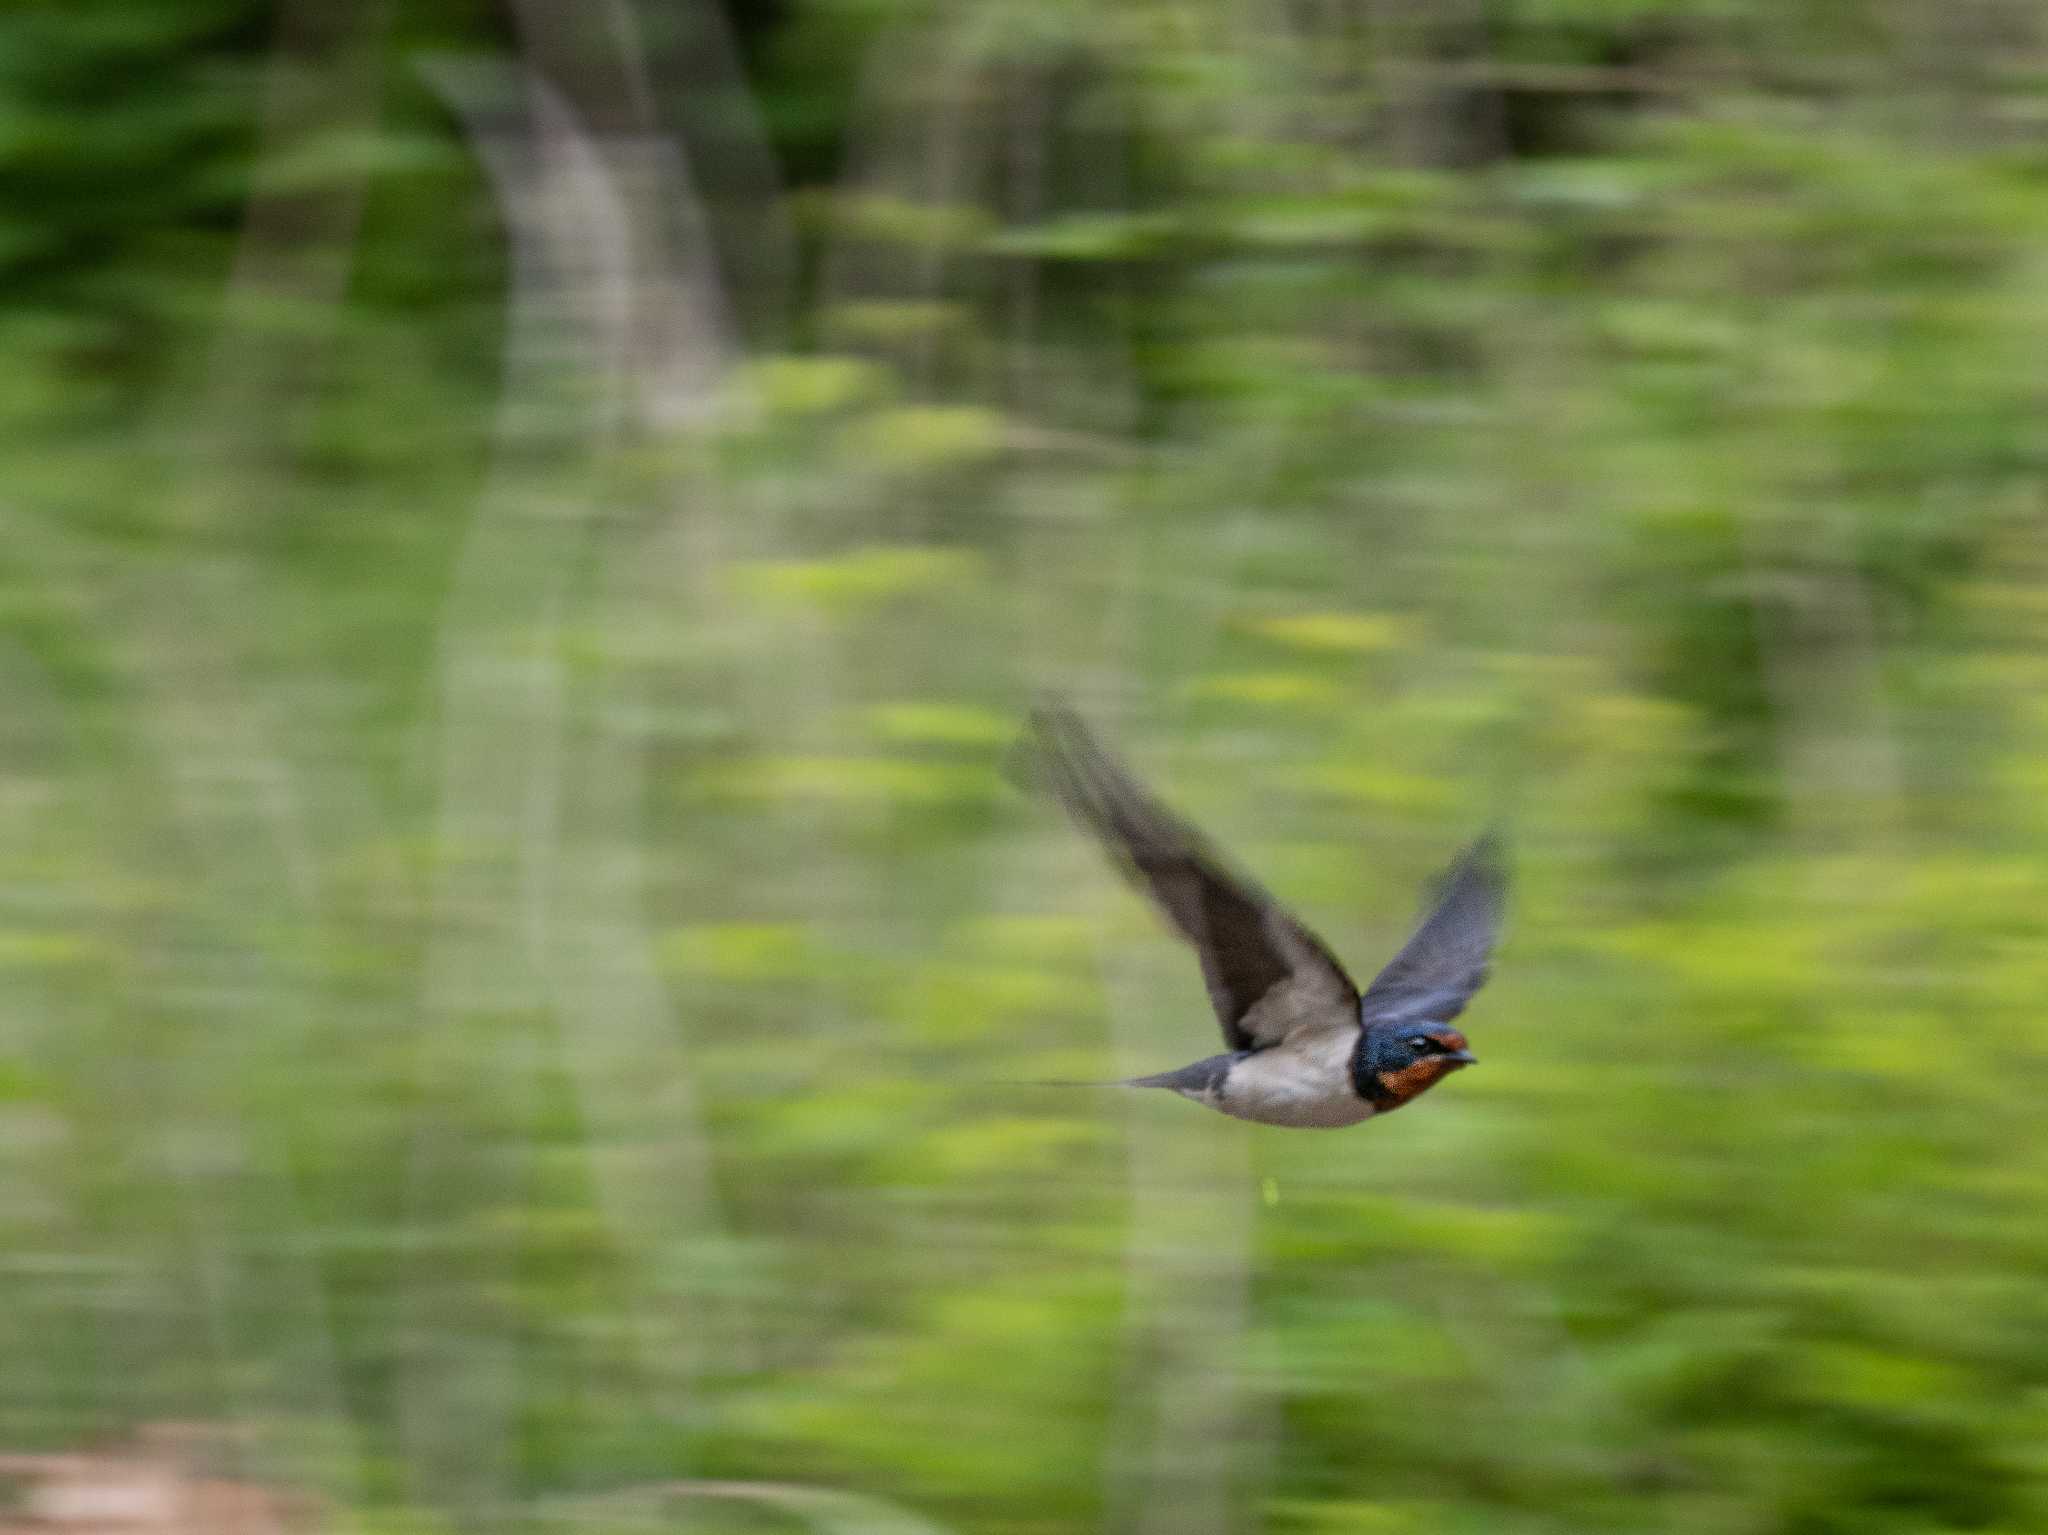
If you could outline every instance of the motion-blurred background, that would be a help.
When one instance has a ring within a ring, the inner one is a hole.
[[[15,0],[0,18],[0,1528],[709,1531],[1907,1535],[2048,1530],[2048,914],[2048,14],[2021,0]],[[1337,1135],[1253,1130],[1163,1097],[1046,1093],[1003,1080],[1160,1069],[1216,1047],[1196,970],[1079,836],[1000,772],[1023,708],[1062,692],[1366,972],[1399,941],[1423,878],[1491,817],[1514,826],[1521,883],[1497,978],[1467,1019],[1483,1065],[1388,1122]]]

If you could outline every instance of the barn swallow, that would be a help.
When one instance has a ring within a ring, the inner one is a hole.
[[[1435,903],[1396,956],[1362,993],[1319,938],[1261,887],[1229,866],[1203,835],[1153,797],[1070,709],[1048,705],[1033,712],[1025,746],[1036,776],[1107,849],[1131,883],[1149,896],[1178,934],[1194,948],[1229,1050],[1170,1071],[1111,1084],[1166,1089],[1237,1118],[1284,1127],[1346,1127],[1398,1108],[1476,1059],[1454,1022],[1484,982],[1504,910],[1507,881],[1498,840],[1491,832],[1473,842],[1443,876]]]

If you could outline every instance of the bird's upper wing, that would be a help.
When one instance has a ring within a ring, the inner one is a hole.
[[[1030,736],[1037,775],[1107,847],[1133,883],[1146,891],[1182,936],[1196,949],[1213,1005],[1231,1048],[1248,1051],[1276,1044],[1305,1026],[1356,1025],[1358,994],[1352,981],[1314,935],[1254,882],[1230,869],[1199,832],[1155,799],[1069,709],[1048,705],[1033,712]]]
[[[1363,1022],[1449,1021],[1460,1014],[1488,976],[1488,961],[1504,915],[1507,878],[1498,836],[1488,832],[1465,850],[1443,878],[1436,904],[1401,950],[1366,989],[1360,1006]]]

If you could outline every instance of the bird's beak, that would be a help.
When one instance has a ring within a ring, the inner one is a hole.
[[[1469,1050],[1462,1049],[1446,1053],[1442,1058],[1447,1062],[1457,1066],[1468,1066],[1477,1063],[1477,1057]]]

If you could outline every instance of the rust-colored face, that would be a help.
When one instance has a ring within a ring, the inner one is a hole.
[[[1425,1037],[1429,1039],[1448,1055],[1470,1054],[1468,1041],[1461,1031],[1447,1026],[1427,1031]],[[1457,1066],[1473,1064],[1471,1060],[1459,1060],[1452,1063]]]
[[[1375,1080],[1384,1098],[1380,1112],[1387,1112],[1417,1096],[1451,1073],[1475,1062],[1464,1034],[1454,1028],[1442,1026],[1421,1029],[1382,1041],[1374,1048]]]
[[[1395,1100],[1396,1105],[1403,1103],[1424,1091],[1457,1068],[1440,1057],[1428,1057],[1402,1069],[1380,1073],[1378,1079],[1389,1096]]]

